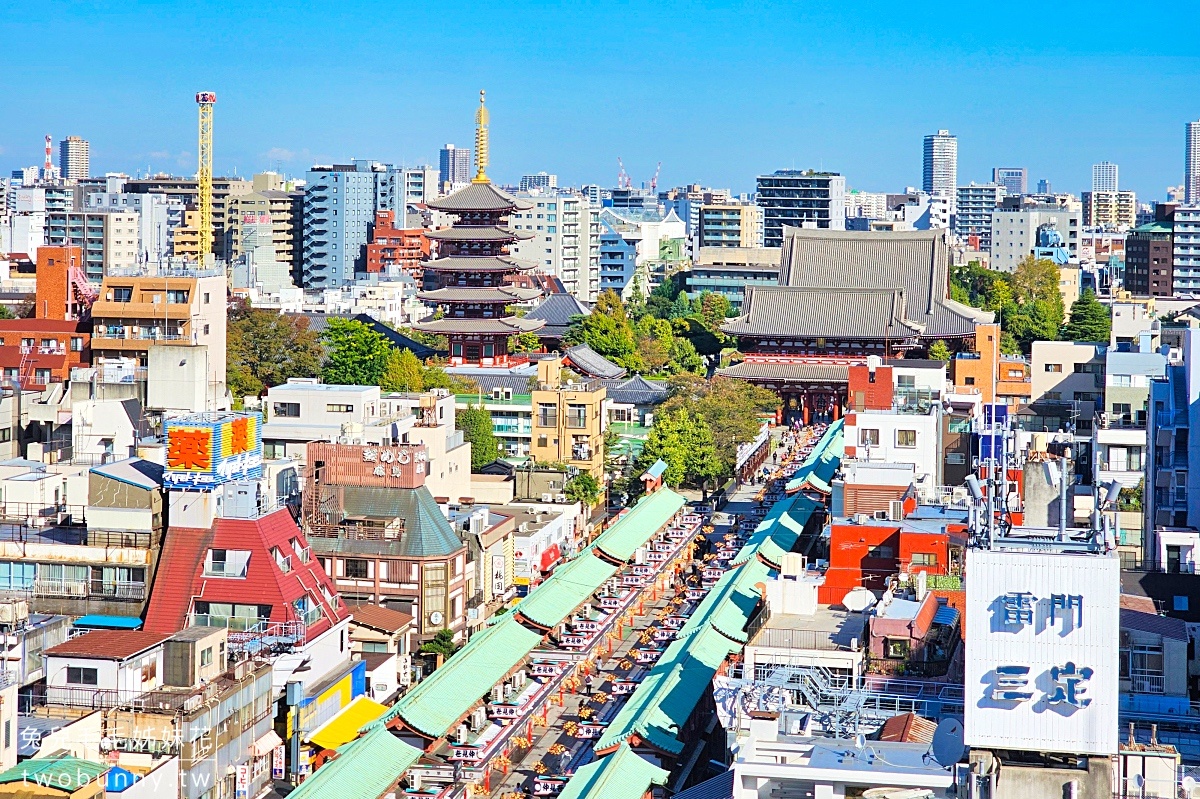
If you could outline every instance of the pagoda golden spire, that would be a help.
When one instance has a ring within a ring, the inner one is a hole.
[[[477,166],[477,173],[472,183],[491,183],[485,172],[489,162],[489,138],[488,129],[489,115],[485,105],[485,91],[480,89],[479,98],[480,105],[475,116],[476,129],[475,142],[475,154]]]

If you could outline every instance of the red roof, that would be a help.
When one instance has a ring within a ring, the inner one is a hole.
[[[934,722],[912,713],[906,713],[889,718],[880,729],[879,741],[889,741],[931,744],[938,726]]]
[[[152,648],[170,638],[169,634],[144,631],[114,630],[93,630],[45,650],[44,654],[48,656],[86,658],[112,660],[125,660]]]
[[[387,633],[395,633],[411,625],[414,620],[413,616],[383,606],[368,604],[350,606],[351,619],[353,623],[361,625]]]
[[[194,601],[272,606],[271,622],[297,621],[292,602],[306,596],[323,609],[322,618],[309,627],[309,636],[318,635],[332,626],[331,619],[341,620],[349,615],[332,582],[315,556],[303,563],[293,552],[291,541],[297,539],[301,548],[309,547],[305,537],[287,509],[281,509],[256,519],[217,519],[212,530],[173,527],[169,529],[147,611],[145,628],[159,632],[174,632],[186,626],[188,614]],[[246,577],[236,579],[204,576],[202,568],[210,548],[251,551]],[[276,564],[270,551],[274,546],[290,558],[291,571],[284,573]],[[332,606],[327,603],[319,588],[322,584],[334,598]]]
[[[34,332],[43,331],[49,333],[85,333],[90,332],[87,328],[87,323],[79,320],[64,321],[60,320],[32,318],[22,318],[20,319],[6,319],[0,320],[0,334],[7,331],[22,332]]]

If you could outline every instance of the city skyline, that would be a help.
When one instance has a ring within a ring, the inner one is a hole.
[[[1173,25],[1115,8],[1103,19],[1073,13],[1074,3],[1046,11],[1043,29],[1056,31],[1050,42],[993,44],[994,30],[1026,24],[1021,11],[1005,8],[974,12],[967,26],[933,12],[853,11],[725,4],[692,14],[673,4],[609,11],[602,7],[445,6],[391,19],[374,3],[261,17],[244,9],[206,10],[206,27],[221,34],[199,35],[192,6],[170,3],[153,9],[70,7],[18,18],[16,4],[0,26],[13,56],[7,97],[20,112],[0,117],[0,166],[5,172],[40,162],[43,136],[79,135],[91,142],[93,172],[152,170],[191,175],[195,170],[194,92],[217,92],[215,171],[242,175],[273,168],[298,176],[311,165],[366,157],[399,164],[436,163],[445,142],[469,144],[471,102],[480,88],[488,88],[493,117],[494,177],[505,184],[541,170],[558,174],[562,185],[615,184],[619,155],[639,185],[663,162],[660,187],[694,181],[749,192],[756,175],[784,167],[840,171],[853,189],[893,192],[921,182],[921,140],[932,131],[948,128],[960,139],[959,183],[986,182],[997,163],[1027,166],[1031,185],[1046,177],[1059,189],[1078,193],[1090,188],[1090,167],[1104,159],[1121,165],[1123,185],[1152,200],[1183,181],[1184,124],[1200,118],[1200,105],[1183,92],[1156,93],[1154,103],[1139,103],[1138,89],[1169,80],[1192,86],[1200,75],[1200,57],[1183,32],[1200,22],[1200,11],[1172,7]],[[152,70],[102,71],[86,49],[70,45],[107,33],[118,51],[135,52],[139,42],[195,41]],[[1095,101],[1099,94],[1127,97],[1134,110],[1094,125]],[[83,83],[92,87],[76,102],[62,104],[53,87]],[[37,45],[51,35],[63,48],[56,59],[37,58]],[[662,53],[652,70],[628,66],[632,53]],[[908,65],[903,80],[879,80],[898,58]],[[379,38],[396,42],[395,60],[377,58]],[[354,25],[369,16],[371,36],[356,36]],[[694,102],[694,87],[703,83],[712,102]],[[1060,78],[1048,90],[1043,75],[1052,64]],[[1121,42],[1100,40],[1110,30],[1122,30]],[[729,69],[712,70],[714,51]],[[249,79],[260,66],[271,78]],[[646,124],[657,116],[671,125]]]

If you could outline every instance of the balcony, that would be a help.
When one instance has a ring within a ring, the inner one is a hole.
[[[570,429],[587,429],[587,417],[586,412],[583,413],[568,413],[566,416],[566,427]]]

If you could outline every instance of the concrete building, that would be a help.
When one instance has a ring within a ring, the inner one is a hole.
[[[1172,275],[1173,293],[1177,296],[1200,297],[1200,204],[1176,207],[1172,219],[1173,268]]]
[[[551,358],[538,361],[538,386],[532,393],[532,436],[530,454],[537,461],[562,462],[589,473],[598,480],[602,479],[604,468],[604,442],[606,423],[604,409],[607,388],[597,380],[580,384],[562,383],[561,360]]]
[[[258,224],[265,220],[270,225],[271,239],[276,261],[287,264],[292,275],[299,274],[301,266],[304,196],[304,192],[256,188],[253,192],[232,196],[229,200],[227,214],[227,226],[229,241],[229,259],[234,260],[248,252],[256,246],[263,246],[259,236],[255,235],[253,244],[248,244],[246,226]],[[255,184],[260,183],[259,176],[255,176]]]
[[[1004,205],[993,212],[991,239],[991,268],[997,271],[1013,272],[1022,259],[1032,254],[1038,242],[1038,230],[1044,226],[1053,226],[1062,237],[1072,260],[1077,260],[1083,214],[1079,208],[1047,203],[1029,204],[1010,203],[1007,199]]]
[[[968,185],[957,187],[956,200],[956,208],[953,225],[954,232],[961,240],[968,241],[973,237],[977,237],[971,249],[986,252],[991,252],[992,218],[994,212],[1006,195],[1006,187],[998,183],[978,184],[973,182]]]
[[[536,263],[540,272],[558,277],[562,281],[565,291],[584,301],[594,301],[599,292],[600,263],[601,209],[579,194],[551,189],[519,192],[516,196],[532,205],[530,209],[516,209],[509,217],[509,228],[533,234],[530,238],[515,240],[509,247],[510,255],[515,258]]]
[[[925,136],[923,150],[923,171],[922,190],[928,194],[949,197],[953,204],[957,185],[957,138],[949,133],[947,129],[941,129],[935,134]],[[955,209],[951,207],[952,215]]]
[[[232,243],[226,229],[226,210],[229,197],[253,190],[253,182],[238,178],[214,177],[212,182],[213,200],[213,237],[212,252],[216,258],[229,261]],[[185,207],[196,208],[198,204],[198,191],[196,179],[158,175],[150,177],[126,180],[124,186],[124,192],[137,194],[152,193],[164,194],[178,198]],[[194,232],[198,223],[198,215],[192,223],[185,216],[184,225],[191,225]]]
[[[1127,229],[1136,226],[1138,208],[1136,194],[1132,191],[1107,191],[1095,190],[1091,192],[1084,192],[1082,196],[1084,225],[1091,227]]]
[[[391,210],[402,223],[407,224],[406,213],[410,207],[423,204],[439,196],[438,170],[429,165],[421,165],[410,167],[394,167],[388,164],[383,174],[379,175],[377,183],[377,210]]]
[[[778,170],[774,173],[757,176],[755,204],[762,208],[764,229],[763,246],[770,248],[782,248],[785,226],[822,228],[837,230],[845,230],[845,204],[846,180],[841,174],[806,170]]]
[[[377,204],[377,178],[385,170],[382,164],[358,158],[352,164],[318,165],[307,171],[303,211],[302,285],[306,288],[332,288],[354,281],[356,273],[366,273],[366,247]]]
[[[557,175],[551,174],[542,171],[535,174],[523,175],[520,180],[518,190],[521,192],[526,192],[534,190],[541,190],[545,191],[557,188]]]
[[[473,152],[472,148],[458,148],[448,143],[439,151],[439,181],[444,192],[452,186],[457,187],[469,183],[472,177]]]
[[[695,238],[696,248],[752,248],[761,246],[763,223],[762,209],[753,205],[706,205],[699,206]]]
[[[599,293],[611,289],[626,299],[631,298],[636,287],[645,295],[654,288],[653,275],[646,275],[649,264],[662,263],[671,252],[672,242],[682,245],[686,235],[684,222],[671,210],[664,215],[659,211],[606,208],[598,214],[601,225],[599,264]],[[682,246],[677,246],[674,255],[681,255]],[[640,273],[645,278],[640,282],[635,279]]]
[[[135,212],[138,216],[138,238],[137,253],[140,260],[145,263],[163,263],[171,253],[171,235],[173,229],[184,223],[184,205],[178,198],[162,194],[133,194],[125,192],[96,192],[86,195],[87,208],[99,211]]]
[[[684,273],[685,290],[690,298],[695,299],[706,291],[722,294],[728,299],[734,310],[740,311],[747,287],[779,285],[779,264],[781,249],[730,247],[700,247],[689,271]]]
[[[89,142],[78,136],[70,136],[59,142],[59,167],[62,178],[68,180],[81,180],[90,177],[90,165]]]
[[[136,267],[140,260],[140,216],[136,211],[99,209],[92,211],[53,211],[46,215],[46,244],[53,246],[79,245],[83,251],[83,265],[88,278],[93,281],[99,281],[108,269],[124,269]]]
[[[1173,224],[1169,221],[1153,221],[1130,230],[1125,243],[1125,262],[1124,289],[1136,296],[1150,296],[1171,297],[1174,291],[1173,276],[1174,251],[1173,246]]]
[[[1092,165],[1092,192],[1115,192],[1119,191],[1118,165],[1103,160],[1101,163]]]
[[[846,215],[848,219],[858,218],[875,219],[886,218],[888,210],[888,194],[879,192],[867,192],[859,190],[848,190],[845,196],[846,206]]]
[[[1194,480],[1189,477],[1193,470],[1200,476],[1200,448],[1190,443],[1190,430],[1200,429],[1200,330],[1182,330],[1182,358],[1167,367],[1164,379],[1150,383],[1148,419],[1148,440],[1153,443],[1153,452],[1146,459],[1146,490],[1144,500],[1146,511],[1146,530],[1157,532],[1163,528],[1200,528],[1200,478]]]
[[[1127,487],[1135,487],[1144,476],[1148,442],[1147,437],[1150,387],[1153,382],[1165,376],[1166,356],[1151,350],[1151,332],[1146,330],[1139,346],[1130,351],[1109,350],[1105,357],[1105,387],[1103,411],[1097,418],[1093,431],[1093,447],[1096,484],[1103,485],[1115,479]]]
[[[1184,202],[1190,205],[1200,204],[1200,120],[1186,123],[1185,136]]]
[[[1019,196],[1028,193],[1028,170],[1024,167],[994,167],[992,182],[1004,186],[1007,195]]]

